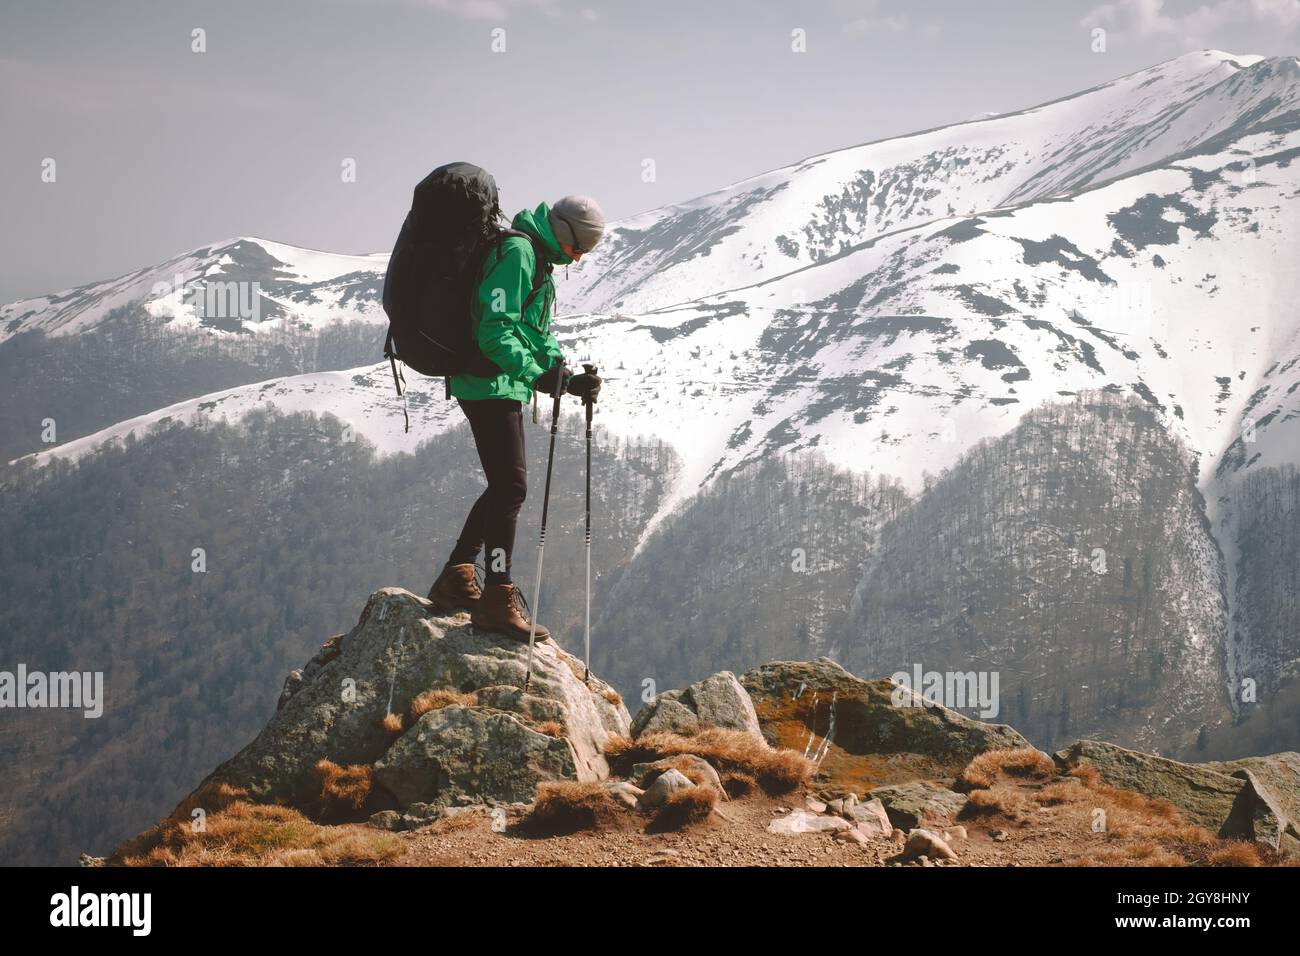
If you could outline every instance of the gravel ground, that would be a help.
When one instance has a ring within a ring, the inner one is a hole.
[[[708,821],[676,833],[644,833],[646,818],[630,811],[618,824],[602,830],[541,838],[520,831],[520,815],[507,816],[503,830],[484,814],[468,813],[402,835],[409,848],[395,865],[420,866],[822,866],[853,866],[926,865],[900,860],[901,845],[884,839],[861,845],[843,842],[826,833],[807,833],[791,836],[766,832],[767,823],[803,802],[758,796],[724,802]],[[1078,832],[1078,826],[1057,827],[1050,808],[1022,826],[997,817],[981,822],[960,821],[968,830],[968,839],[951,843],[959,861],[935,866],[1064,865],[1081,844],[1106,838],[1102,835]],[[994,841],[992,833],[1002,829],[1007,835],[1004,841]]]

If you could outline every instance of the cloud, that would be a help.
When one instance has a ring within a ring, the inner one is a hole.
[[[531,9],[552,17],[561,16],[571,12],[566,8],[570,5],[557,0],[413,0],[423,5],[468,20],[506,20],[515,11]],[[598,19],[599,13],[589,7],[575,11],[576,15],[587,20]]]
[[[1103,27],[1113,30],[1121,36],[1130,34],[1142,37],[1171,37],[1189,45],[1207,45],[1216,32],[1231,24],[1252,21],[1263,23],[1288,32],[1300,25],[1300,0],[1214,0],[1181,13],[1167,11],[1165,0],[1115,0],[1093,8],[1080,22],[1087,28]]]
[[[847,33],[873,33],[884,32],[901,33],[908,27],[907,17],[900,13],[882,13],[880,0],[870,0],[861,5],[863,15],[845,24],[842,30]]]
[[[1300,25],[1300,0],[1251,0],[1250,5],[1257,19],[1265,21],[1271,21],[1287,30],[1293,30]]]

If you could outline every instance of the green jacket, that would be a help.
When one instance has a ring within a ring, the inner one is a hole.
[[[503,371],[492,378],[465,374],[452,376],[451,394],[458,399],[473,400],[500,398],[531,402],[533,381],[556,364],[562,353],[557,341],[550,331],[551,307],[555,298],[554,281],[549,275],[523,315],[520,308],[532,289],[536,257],[531,243],[521,237],[508,237],[501,245],[500,257],[494,249],[486,259],[482,278],[471,311],[474,333],[482,353]],[[537,238],[548,251],[551,264],[563,265],[572,262],[562,251],[548,221],[548,205],[542,202],[536,210],[519,212],[511,222],[513,228]]]

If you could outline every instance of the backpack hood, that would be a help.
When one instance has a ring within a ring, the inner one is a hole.
[[[567,265],[574,261],[562,252],[558,240],[549,222],[549,205],[543,201],[535,210],[524,210],[516,214],[511,223],[512,228],[528,234],[541,242],[549,254],[551,263],[555,265]]]

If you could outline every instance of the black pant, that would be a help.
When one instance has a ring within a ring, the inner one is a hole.
[[[523,414],[523,406],[519,401],[504,399],[458,400],[468,420],[488,485],[472,507],[450,559],[453,564],[474,562],[480,550],[485,548],[486,581],[490,584],[511,582],[510,569],[518,516],[527,493]]]

